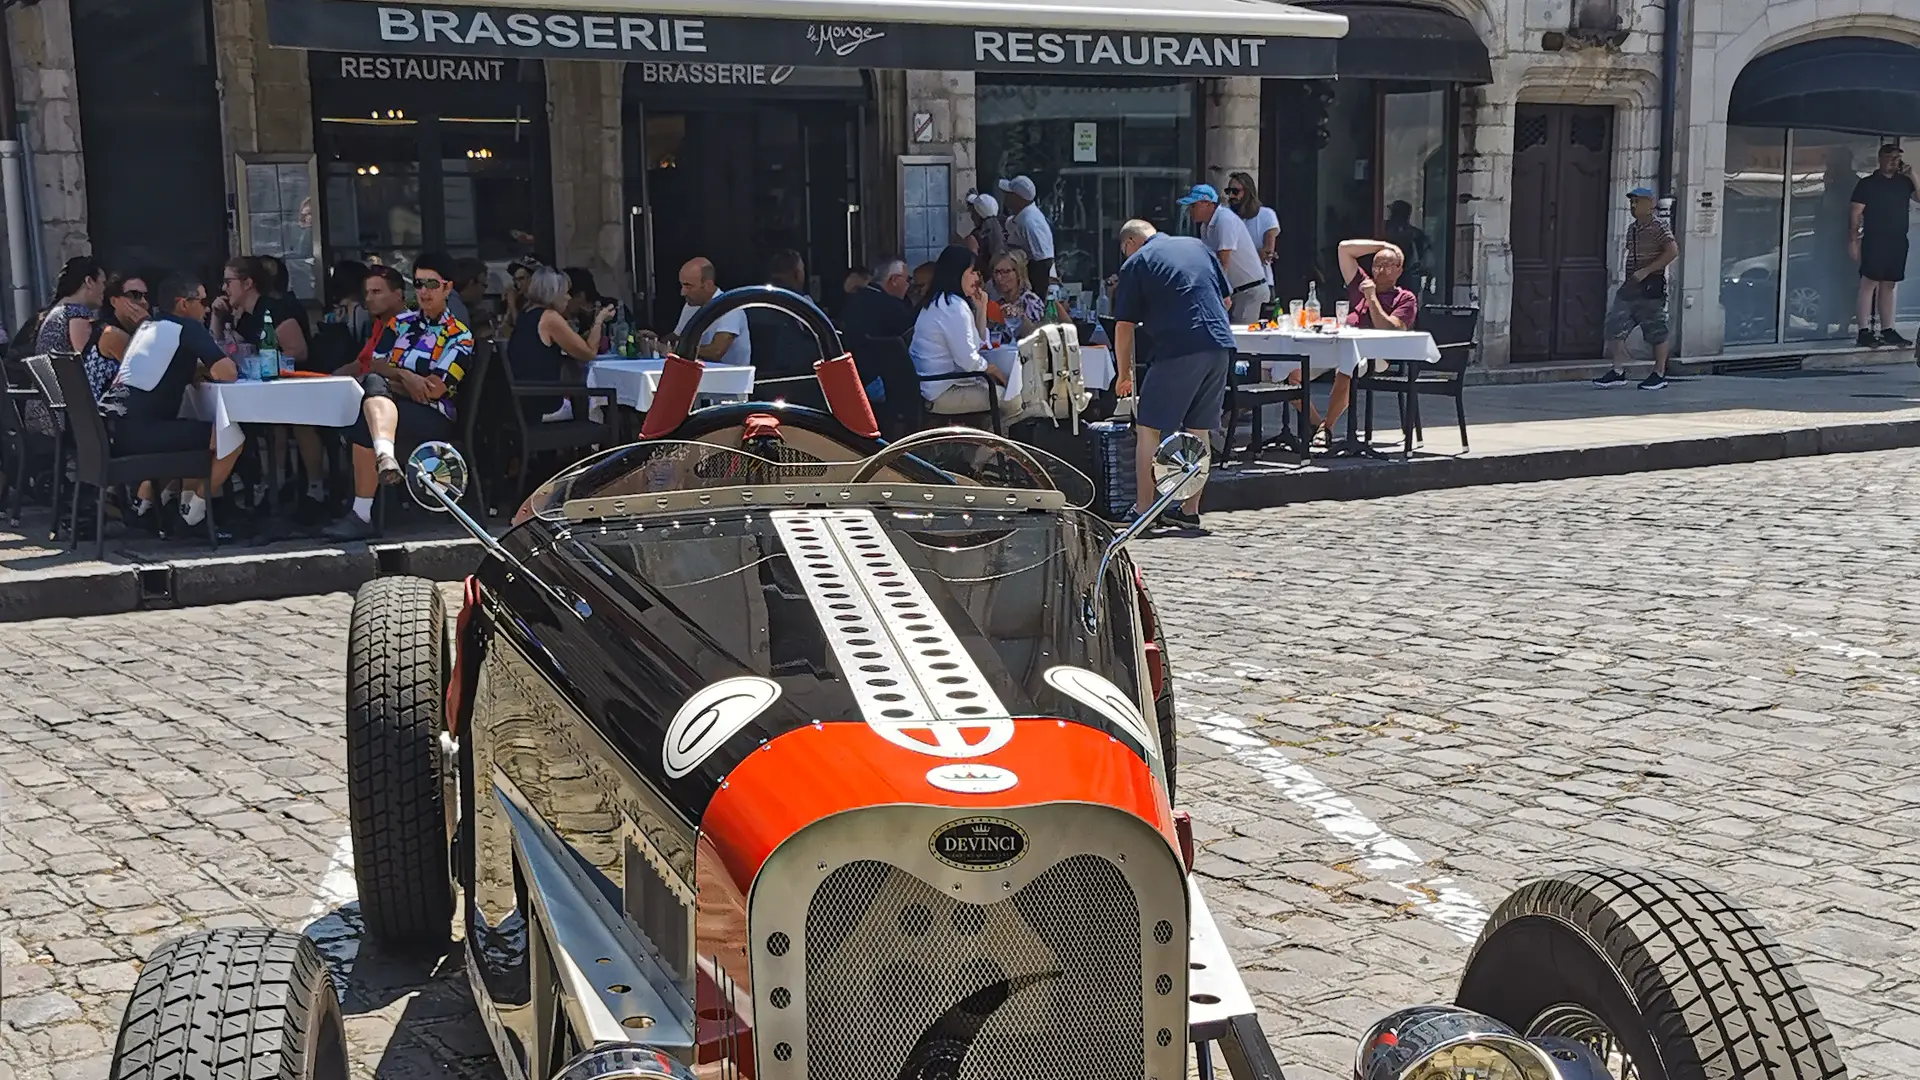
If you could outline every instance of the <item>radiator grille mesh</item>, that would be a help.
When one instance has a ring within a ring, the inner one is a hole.
[[[853,861],[828,876],[813,897],[806,919],[807,1080],[1141,1080],[1145,1055],[1141,977],[1141,931],[1138,907],[1128,883],[1113,864],[1095,855],[1070,856],[1003,901],[985,907],[955,900],[886,862]]]

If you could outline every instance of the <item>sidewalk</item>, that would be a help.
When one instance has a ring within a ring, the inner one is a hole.
[[[1468,386],[1465,394],[1471,452],[1463,452],[1449,398],[1424,398],[1425,439],[1409,463],[1399,460],[1399,420],[1390,397],[1376,399],[1375,444],[1390,460],[1324,459],[1302,466],[1278,450],[1259,463],[1215,468],[1204,498],[1204,511],[1248,509],[1305,501],[1382,497],[1433,488],[1560,479],[1920,445],[1920,370],[1906,360],[1871,367],[1677,378],[1662,392],[1639,391],[1632,382],[1608,390],[1577,382]],[[237,543],[212,554],[203,543],[127,539],[109,522],[106,560],[94,562],[90,542],[71,553],[46,541],[49,513],[30,506],[20,531],[0,527],[0,621],[227,602],[349,590],[379,573],[412,572],[445,581],[463,576],[478,560],[478,546],[446,518],[397,505],[390,506],[389,538],[370,546],[294,540],[256,546]],[[1320,382],[1315,396],[1324,409],[1326,385]]]
[[[1247,509],[1301,501],[1375,497],[1431,488],[1560,479],[1920,445],[1920,368],[1905,360],[1869,367],[1672,378],[1664,391],[1638,391],[1639,368],[1624,385],[1603,389],[1584,381],[1467,386],[1465,397],[1471,452],[1463,451],[1450,398],[1429,396],[1421,402],[1425,436],[1410,462],[1400,461],[1399,418],[1391,397],[1376,398],[1375,447],[1390,454],[1390,460],[1320,459],[1303,467],[1284,451],[1269,452],[1261,463],[1215,469],[1203,502],[1204,510]],[[1324,410],[1325,387],[1316,396]]]

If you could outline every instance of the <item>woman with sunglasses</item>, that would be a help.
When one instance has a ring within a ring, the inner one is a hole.
[[[116,272],[107,277],[101,316],[93,324],[82,356],[89,383],[98,402],[113,381],[133,332],[147,318],[149,309],[149,289],[147,276],[142,274],[126,275]]]
[[[400,313],[393,322],[391,347],[377,354],[363,383],[362,415],[347,436],[353,447],[354,496],[351,513],[325,531],[329,540],[364,540],[376,534],[370,518],[379,483],[396,484],[404,478],[396,453],[397,445],[411,446],[452,437],[455,410],[452,399],[474,347],[473,333],[448,308],[453,278],[451,259],[424,255],[414,262],[413,281],[418,310]]]

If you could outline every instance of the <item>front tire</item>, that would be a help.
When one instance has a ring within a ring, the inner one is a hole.
[[[258,1080],[347,1080],[347,1054],[344,1028],[335,985],[312,941],[301,935],[261,928],[222,928],[168,941],[151,953],[128,1001],[113,1056],[109,1080],[199,1080],[229,1076]]]
[[[397,576],[374,579],[359,590],[353,607],[349,643],[346,737],[349,809],[359,901],[367,933],[384,944],[409,950],[442,950],[450,938],[452,898],[440,763],[447,664],[446,606],[436,585],[423,579]]]
[[[1455,1004],[1499,1019],[1524,1035],[1560,1035],[1595,1044],[1611,1038],[1642,1080],[1754,1077],[1769,1080],[1842,1080],[1847,1075],[1837,1047],[1804,981],[1776,941],[1752,916],[1720,893],[1690,879],[1632,871],[1577,872],[1526,883],[1498,907],[1483,930],[1468,961]]]

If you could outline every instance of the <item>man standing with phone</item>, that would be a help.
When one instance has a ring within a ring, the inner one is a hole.
[[[1850,254],[1859,267],[1861,282],[1858,300],[1858,346],[1868,348],[1883,345],[1903,346],[1912,344],[1894,329],[1895,296],[1897,284],[1904,279],[1908,254],[1909,202],[1920,202],[1920,192],[1899,146],[1890,143],[1879,147],[1879,169],[1859,179],[1850,198]],[[1875,336],[1871,320],[1877,306],[1881,332]]]

